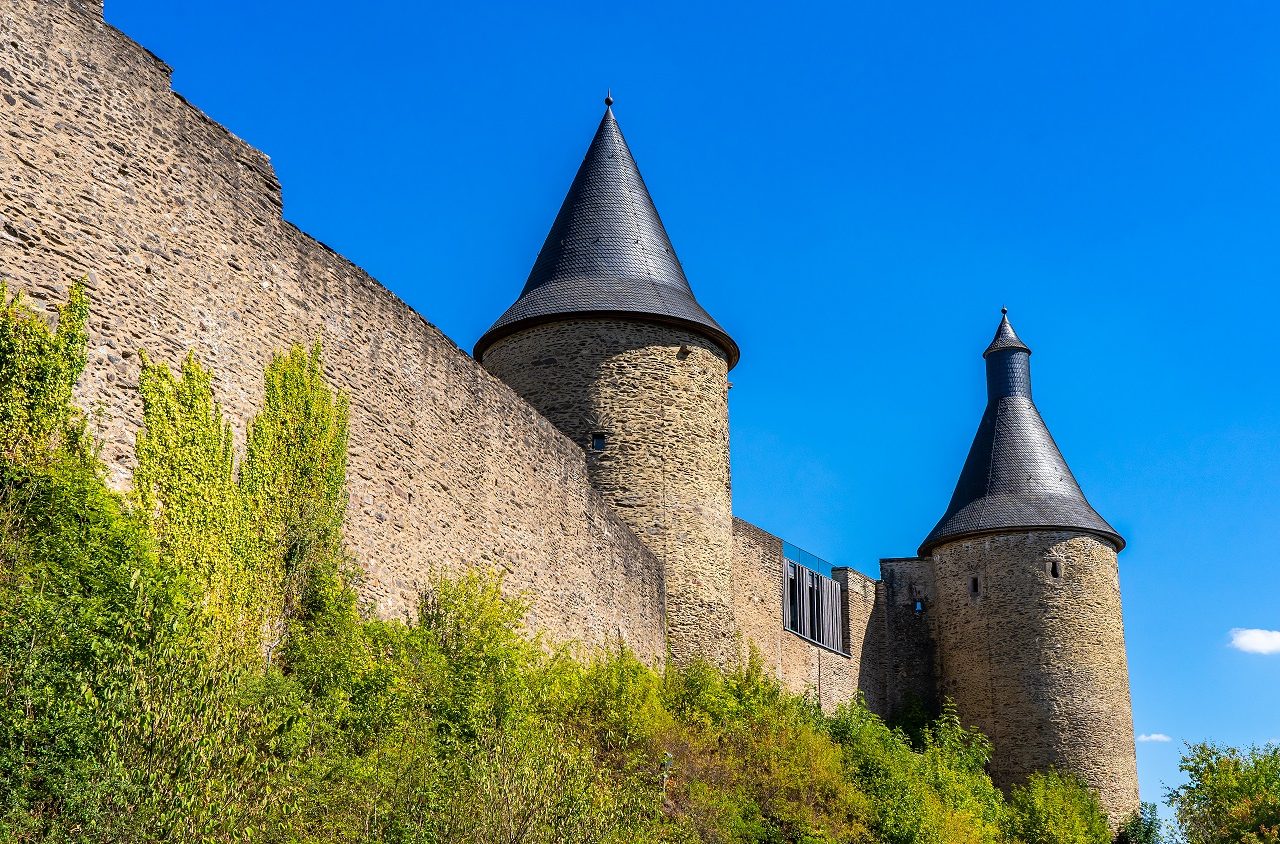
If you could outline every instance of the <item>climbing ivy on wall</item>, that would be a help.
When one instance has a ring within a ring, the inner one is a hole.
[[[44,459],[47,454],[82,450],[85,444],[83,420],[72,404],[72,390],[86,364],[88,301],[84,286],[78,283],[71,288],[67,302],[58,309],[56,331],[51,331],[42,318],[24,303],[22,296],[10,296],[7,284],[0,282],[0,361],[5,362],[0,368],[0,456],[11,463],[25,463]]]
[[[192,618],[209,645],[226,657],[244,663],[261,650],[267,629],[279,613],[278,576],[263,540],[256,532],[252,512],[236,478],[232,429],[212,397],[211,374],[189,355],[176,376],[165,365],[152,363],[143,354],[140,381],[144,424],[136,439],[137,460],[132,498],[138,516],[146,522],[161,555],[186,584],[196,603]]]
[[[240,473],[240,487],[262,541],[273,552],[272,571],[282,585],[277,614],[285,622],[310,616],[323,605],[322,584],[338,579],[345,557],[342,547],[342,525],[347,499],[345,491],[348,411],[346,399],[329,389],[322,370],[320,344],[314,345],[309,352],[296,345],[288,354],[275,356],[265,370],[264,407],[249,426],[245,458]]]
[[[140,382],[144,426],[137,436],[133,502],[148,523],[165,558],[189,580],[200,599],[201,625],[213,644],[247,660],[262,650],[272,661],[292,621],[300,618],[319,586],[340,576],[344,559],[341,534],[345,495],[347,405],[324,383],[318,343],[309,352],[300,347],[274,357],[265,370],[264,408],[249,424],[245,456],[237,470],[233,432],[213,396],[211,373],[189,354],[177,375],[143,355]]]

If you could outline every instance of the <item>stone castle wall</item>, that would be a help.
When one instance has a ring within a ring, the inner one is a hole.
[[[90,363],[77,391],[81,405],[97,410],[99,438],[116,487],[128,484],[133,435],[140,421],[137,349],[174,365],[191,349],[215,372],[217,396],[240,436],[260,402],[263,369],[274,351],[322,340],[327,374],[351,399],[349,543],[367,573],[363,596],[385,617],[406,614],[429,575],[479,565],[503,570],[508,588],[532,596],[531,624],[554,637],[604,645],[619,635],[651,663],[664,658],[662,566],[590,485],[585,454],[522,400],[376,281],[282,219],[280,190],[268,160],[172,92],[169,67],[102,20],[101,5],[70,0],[0,0],[0,275],[41,305],[62,301],[70,282],[91,273]]]
[[[701,335],[675,327],[621,319],[568,319],[529,327],[494,342],[484,353],[482,362],[588,453],[587,466],[594,486],[663,563],[666,580],[667,627],[670,655],[677,660],[704,657],[723,664],[736,658],[731,580],[732,522],[730,493],[727,359],[724,351]],[[596,436],[603,437],[603,448],[592,447]]]
[[[937,644],[942,693],[953,698],[966,723],[975,725],[991,738],[996,748],[990,768],[995,783],[1006,788],[1034,771],[1052,767],[1075,772],[1098,791],[1113,822],[1138,808],[1137,778],[1116,553],[1112,545],[1081,532],[1033,531],[950,542],[934,549],[936,599],[932,625]]]
[[[495,343],[485,361],[519,390],[493,376],[368,275],[281,219],[281,192],[268,160],[172,92],[168,67],[102,20],[101,5],[90,0],[0,0],[0,276],[42,308],[61,301],[75,279],[91,279],[90,360],[76,396],[92,412],[113,485],[128,485],[134,435],[140,420],[137,349],[174,365],[191,349],[215,372],[215,390],[239,437],[261,402],[262,372],[271,355],[295,343],[324,342],[327,375],[351,399],[349,545],[366,572],[362,596],[383,617],[406,616],[430,576],[480,565],[505,572],[507,588],[531,598],[530,624],[553,638],[606,646],[620,637],[652,664],[664,660],[669,619],[674,655],[734,659],[754,642],[768,668],[793,690],[815,690],[827,707],[861,692],[882,715],[940,690],[997,743],[993,772],[1003,785],[1045,764],[1076,770],[1098,789],[1114,819],[1137,805],[1133,736],[1114,549],[1087,535],[1041,532],[949,543],[930,559],[885,560],[880,583],[843,568],[832,573],[845,587],[850,658],[822,649],[782,629],[782,542],[731,515],[724,352],[698,335],[664,327],[596,320],[535,328]],[[590,435],[604,433],[605,449],[592,453]],[[546,362],[573,357],[573,368]],[[969,596],[975,575],[982,594]]]

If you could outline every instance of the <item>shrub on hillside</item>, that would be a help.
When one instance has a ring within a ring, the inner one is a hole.
[[[1076,777],[1051,770],[1047,772],[1032,774],[1024,784],[1014,788],[1010,796],[1010,804],[1013,811],[1009,825],[1010,836],[1029,844],[1086,844],[1110,839],[1110,828],[1107,819],[1094,794]]]
[[[125,496],[109,490],[70,394],[84,361],[86,302],[76,287],[53,332],[20,302],[6,302],[0,320],[0,612],[0,841],[377,841],[446,844],[510,842],[939,842],[1097,842],[1110,840],[1092,796],[1073,781],[1050,774],[1032,781],[1007,802],[983,771],[992,747],[982,735],[964,728],[953,709],[908,734],[889,727],[857,700],[826,716],[812,698],[786,693],[754,660],[727,672],[701,663],[655,673],[623,648],[584,657],[531,639],[522,626],[523,605],[486,572],[436,579],[412,624],[366,618],[360,611],[343,539],[347,405],[325,382],[319,349],[294,349],[268,364],[262,410],[249,425],[245,453],[238,457],[205,368],[189,356],[177,374],[142,357],[142,419],[133,489]]]
[[[1138,811],[1132,814],[1121,826],[1116,838],[1115,844],[1160,844],[1165,840],[1164,827],[1158,815],[1157,806],[1152,803],[1142,803]]]

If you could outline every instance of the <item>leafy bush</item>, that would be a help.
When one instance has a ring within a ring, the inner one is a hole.
[[[656,673],[623,648],[582,658],[529,637],[521,622],[525,608],[484,571],[438,580],[422,598],[414,624],[369,619],[359,611],[352,563],[342,545],[348,406],[325,381],[319,347],[277,355],[267,367],[262,411],[251,421],[242,458],[212,392],[212,375],[190,356],[176,374],[142,356],[143,430],[138,434],[133,489],[124,496],[109,490],[71,395],[84,361],[86,299],[75,287],[54,331],[16,299],[0,310],[0,758],[0,842],[288,841],[491,842],[1025,842],[1109,842],[1110,833],[1087,789],[1054,773],[1034,778],[1007,802],[983,771],[992,747],[948,708],[934,721],[893,730],[857,700],[826,716],[812,698],[787,693],[765,675],[757,657],[729,672],[700,663]]]
[[[914,749],[903,731],[890,729],[859,702],[839,708],[831,720],[833,737],[844,747],[851,764],[851,778],[872,799],[872,826],[879,840],[890,842],[969,842],[1002,841],[1000,825],[1007,811],[1003,797],[983,771],[991,749],[986,737],[962,727],[953,707],[947,706],[939,719],[921,730],[922,749]]]
[[[1116,839],[1116,844],[1160,844],[1164,840],[1163,827],[1157,811],[1157,806],[1152,803],[1142,803],[1138,811],[1134,813],[1122,824]]]
[[[1280,840],[1280,745],[1272,744],[1240,750],[1208,744],[1190,746],[1179,767],[1188,777],[1189,783],[1169,791],[1168,802],[1173,809],[1187,844],[1277,844]]]
[[[1014,813],[1010,823],[1011,836],[1031,844],[1084,844],[1109,840],[1110,830],[1108,822],[1093,793],[1079,779],[1053,770],[1031,775],[1026,783],[1015,788],[1009,799]]]
[[[72,404],[72,390],[86,364],[88,301],[83,285],[77,285],[70,290],[68,302],[58,309],[57,330],[51,332],[39,315],[26,306],[21,296],[9,297],[8,286],[0,282],[0,456],[10,465],[38,462],[47,456],[84,453],[83,420]]]

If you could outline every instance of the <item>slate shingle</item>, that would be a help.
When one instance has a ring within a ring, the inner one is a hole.
[[[567,317],[591,315],[633,317],[679,325],[703,334],[725,350],[732,368],[739,356],[738,347],[723,328],[698,304],[611,108],[607,108],[597,131],[518,299],[476,343],[474,354],[479,360],[494,341],[525,326]]]

